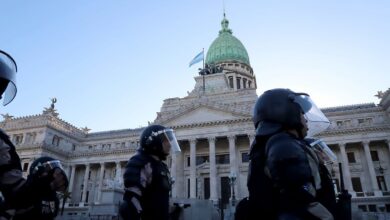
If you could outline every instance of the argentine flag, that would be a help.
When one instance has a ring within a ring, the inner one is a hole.
[[[192,65],[197,63],[203,60],[204,56],[204,51],[201,52],[194,57],[189,64],[189,67],[193,66]]]

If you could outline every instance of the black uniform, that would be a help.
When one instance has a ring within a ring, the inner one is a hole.
[[[42,192],[41,198],[34,203],[33,207],[29,208],[25,210],[19,210],[17,211],[15,216],[14,216],[13,220],[27,220],[31,219],[48,220],[53,220],[57,216],[59,209],[59,200],[57,196],[55,191],[50,190],[46,192]]]
[[[31,206],[34,202],[34,198],[36,198],[39,193],[37,189],[40,189],[39,183],[34,181],[32,178],[24,179],[22,175],[21,161],[19,157],[16,152],[15,147],[11,142],[8,137],[4,132],[0,130],[0,190],[4,197],[6,204],[6,208],[25,208]]]
[[[121,207],[120,213],[124,219],[132,219],[153,220],[157,219],[162,220],[169,220],[169,193],[171,189],[170,173],[166,164],[141,151],[131,158],[126,166],[126,170],[124,174],[124,181],[125,189],[124,202]],[[140,203],[138,207],[137,201]]]
[[[315,167],[316,171],[320,176],[321,182],[321,189],[317,190],[313,172],[309,162],[309,158],[315,160],[316,156],[305,141],[285,132],[280,132],[268,137],[258,137],[252,146],[250,155],[251,159],[249,170],[248,180],[249,200],[250,210],[256,211],[250,215],[254,217],[261,215],[268,219],[318,219],[308,212],[308,205],[318,202],[322,204],[333,213],[335,202],[334,191],[332,191],[331,179],[325,167],[321,164]]]

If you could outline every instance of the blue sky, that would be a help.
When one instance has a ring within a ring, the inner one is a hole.
[[[50,106],[50,97],[56,97],[58,101],[56,105],[61,118],[79,127],[87,126],[94,131],[99,131],[140,127],[155,119],[164,99],[184,96],[193,89],[198,68],[201,64],[188,68],[189,61],[203,48],[207,49],[218,34],[223,12],[222,1],[198,0],[178,1],[121,1],[94,0],[42,1],[1,0],[0,5],[0,48],[11,54],[18,63],[18,95],[10,105],[1,108],[0,112],[18,116],[40,114],[44,107]],[[390,1],[384,0],[363,1],[355,0],[315,0],[239,1],[225,0],[226,12],[233,33],[245,46],[249,54],[251,65],[257,77],[258,95],[270,88],[281,87],[309,93],[320,108],[372,102],[377,103],[376,92],[390,87]]]

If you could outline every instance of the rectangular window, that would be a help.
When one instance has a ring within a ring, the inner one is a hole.
[[[242,163],[245,163],[249,162],[249,156],[248,152],[243,152],[245,153],[241,153],[242,159]]]
[[[23,134],[17,134],[19,135],[15,135],[14,139],[15,143],[15,145],[18,145],[22,143],[23,141]]]
[[[356,163],[354,152],[348,152],[347,154],[348,162],[351,163]]]
[[[390,204],[386,204],[385,206],[386,208],[386,212],[389,212],[390,214]]]
[[[59,146],[60,142],[60,137],[56,135],[54,135],[52,139],[52,145],[57,146]]]
[[[187,167],[190,167],[190,157],[188,155],[187,160]]]
[[[343,122],[341,121],[337,121],[336,123],[338,127],[341,127],[343,124]]]
[[[190,179],[187,179],[187,198],[190,198]]]
[[[29,169],[28,168],[29,163],[24,163],[23,167],[23,171],[25,172]]]
[[[376,151],[370,151],[371,155],[372,161],[379,161],[379,159],[378,152]]]
[[[353,177],[351,178],[353,189],[356,192],[363,192],[361,182],[360,177]]]
[[[248,88],[251,88],[251,82],[252,81],[248,80]]]
[[[220,155],[216,155],[216,164],[228,164],[230,163],[229,154],[224,154]]]
[[[236,78],[237,89],[241,89],[241,78],[239,77]]]
[[[358,209],[362,211],[363,212],[367,212],[367,206],[365,205],[358,205]]]
[[[373,205],[368,205],[369,212],[377,212],[377,208],[376,205],[372,204]]]
[[[206,199],[206,200],[210,198],[210,179],[206,177],[205,179],[204,177],[204,199]]]
[[[364,124],[364,119],[358,119],[358,124]]]
[[[243,88],[245,89],[247,86],[246,87],[247,79],[245,78],[243,78]]]

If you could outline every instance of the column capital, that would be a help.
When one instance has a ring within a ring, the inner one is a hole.
[[[101,162],[99,163],[102,168],[105,164],[105,162]]]
[[[85,163],[85,165],[84,163],[85,167],[90,167],[90,163]]]
[[[216,137],[214,136],[211,136],[207,137],[208,141],[211,142],[215,142],[216,141]]]
[[[229,141],[235,141],[236,139],[236,135],[228,135],[227,137]]]
[[[253,139],[255,138],[256,134],[252,133],[248,134],[247,133],[248,138]]]
[[[338,145],[340,148],[345,148],[346,146],[346,142],[339,142]]]
[[[195,145],[197,143],[197,139],[195,138],[190,138],[192,139],[188,139],[188,140],[190,144],[191,145]]]
[[[365,146],[369,146],[370,141],[368,140],[364,140],[360,142],[363,144],[361,145]]]

